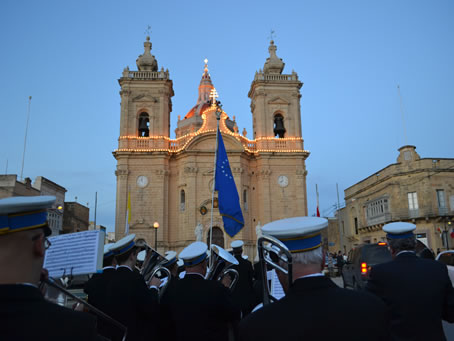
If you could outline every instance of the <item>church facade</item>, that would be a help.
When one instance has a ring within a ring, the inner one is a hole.
[[[116,240],[124,236],[127,223],[130,232],[146,240],[151,247],[157,242],[159,252],[170,250],[180,251],[191,242],[200,239],[206,242],[210,239],[211,213],[213,213],[213,242],[227,249],[233,239],[242,239],[245,243],[245,252],[250,258],[255,256],[257,234],[261,225],[282,218],[307,215],[306,174],[305,160],[310,154],[304,148],[301,128],[300,89],[303,84],[296,73],[283,74],[284,64],[276,54],[277,48],[271,40],[269,54],[262,70],[256,72],[249,91],[253,120],[253,138],[249,139],[245,130],[240,134],[234,118],[230,118],[222,109],[219,124],[238,192],[245,223],[244,228],[232,239],[224,232],[222,219],[217,206],[217,193],[212,197],[217,122],[215,92],[205,60],[205,69],[199,86],[197,103],[183,118],[179,116],[174,140],[170,138],[170,118],[172,107],[173,86],[168,70],[159,69],[156,58],[151,54],[151,43],[148,36],[144,46],[144,52],[137,60],[137,72],[125,68],[120,79],[121,111],[119,145],[113,154],[117,161],[116,231]],[[156,232],[153,226],[156,222],[160,225]]]

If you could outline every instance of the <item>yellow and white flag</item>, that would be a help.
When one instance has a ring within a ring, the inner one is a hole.
[[[129,228],[131,217],[131,200],[130,193],[128,190],[127,212],[126,213],[125,231],[125,235],[128,235],[129,233]]]

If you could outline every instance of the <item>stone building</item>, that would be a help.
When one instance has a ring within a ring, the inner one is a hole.
[[[8,175],[0,175],[0,198],[3,198],[15,196],[28,196],[51,195],[56,197],[56,201],[48,211],[48,224],[52,231],[52,235],[57,235],[61,233],[62,229],[64,206],[65,194],[67,190],[63,187],[44,177],[38,176],[32,184],[31,178],[26,178],[22,181],[17,181],[17,175],[13,174]]]
[[[385,234],[382,230],[383,225],[391,222],[402,221],[414,223],[417,227],[416,232],[417,238],[433,250],[450,248],[454,247],[454,241],[451,237],[451,223],[454,217],[454,159],[442,158],[421,158],[416,151],[416,147],[407,145],[400,148],[397,162],[386,167],[345,190],[345,198],[346,206],[340,211],[341,227],[345,233],[344,238],[348,248],[363,243],[373,243],[385,240]]]
[[[203,74],[198,90],[197,100],[185,116],[179,115],[174,139],[170,139],[170,117],[172,109],[173,84],[168,70],[159,69],[156,58],[151,53],[151,43],[148,36],[144,52],[137,60],[138,71],[131,71],[126,66],[120,79],[121,112],[119,144],[113,154],[117,161],[116,239],[124,235],[128,208],[128,196],[131,203],[129,230],[146,240],[149,245],[155,245],[153,223],[158,222],[157,242],[159,251],[171,249],[178,251],[196,239],[196,227],[205,242],[209,239],[210,220],[212,203],[213,170],[216,135],[216,97],[206,60]],[[234,117],[222,110],[220,128],[236,184],[245,221],[245,227],[234,237],[245,240],[245,250],[251,260],[255,256],[256,226],[281,218],[307,215],[306,174],[305,160],[310,154],[304,149],[301,129],[300,90],[303,84],[296,73],[283,74],[284,63],[276,54],[276,46],[272,40],[269,47],[269,56],[262,70],[256,72],[249,91],[253,121],[253,138],[248,138],[245,129],[240,135]],[[213,204],[213,242],[227,248],[232,239],[224,233],[222,219],[217,209],[217,192]]]
[[[89,208],[77,202],[65,202],[64,204],[65,208],[63,218],[63,229],[62,233],[71,233],[83,231],[87,231],[89,228]]]

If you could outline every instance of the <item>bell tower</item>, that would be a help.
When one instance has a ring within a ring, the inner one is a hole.
[[[170,115],[172,108],[171,98],[174,94],[172,81],[169,77],[169,70],[159,69],[157,60],[151,53],[152,44],[148,35],[144,44],[144,52],[136,59],[137,71],[130,71],[129,67],[124,68],[120,81],[121,110],[119,145],[113,154],[117,161],[117,168],[115,173],[117,177],[116,215],[115,231],[117,240],[125,235],[127,220],[130,233],[134,233],[150,242],[154,238],[153,223],[158,222],[161,226],[165,226],[168,214],[166,205],[162,205],[156,199],[164,200],[167,185],[168,163],[168,154],[170,131]],[[163,238],[161,229],[158,233]]]
[[[300,96],[300,89],[304,83],[299,81],[297,73],[293,71],[291,74],[282,74],[285,64],[276,54],[277,47],[272,40],[268,49],[270,55],[267,59],[262,70],[261,69],[256,73],[248,95],[251,100],[251,109],[253,117],[253,135],[254,139],[268,138],[302,138],[301,126]]]

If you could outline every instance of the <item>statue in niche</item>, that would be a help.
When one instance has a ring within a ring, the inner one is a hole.
[[[259,221],[255,228],[256,230],[257,242],[262,235],[262,229],[260,221]],[[258,252],[258,248],[257,247],[256,253],[255,260],[254,258],[254,263],[257,263],[259,260]]]
[[[196,241],[202,241],[203,237],[203,226],[199,221],[195,229],[195,231]]]

